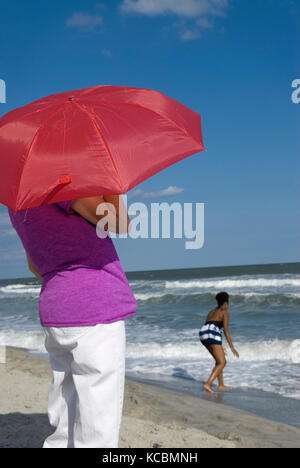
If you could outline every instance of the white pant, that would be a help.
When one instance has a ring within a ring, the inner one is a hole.
[[[46,335],[45,346],[48,352],[53,373],[53,377],[48,400],[48,413],[50,424],[56,428],[55,432],[45,440],[43,448],[118,448],[118,441],[122,415],[125,377],[125,347],[126,343],[125,324],[124,319],[111,323],[80,327],[43,327]]]

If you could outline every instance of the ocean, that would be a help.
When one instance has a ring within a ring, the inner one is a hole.
[[[198,333],[209,311],[215,307],[215,295],[222,290],[230,293],[230,331],[233,343],[240,355],[240,359],[233,357],[223,333],[223,342],[227,352],[227,365],[224,371],[225,384],[234,388],[221,401],[285,422],[292,420],[293,425],[300,427],[300,263],[284,264],[219,267],[130,272],[126,274],[138,304],[137,315],[126,320],[126,375],[130,378],[208,398],[201,389],[212,369],[214,361],[200,342]],[[44,339],[38,316],[38,302],[41,285],[40,280],[34,278],[0,279],[0,345],[21,347],[45,356]],[[266,415],[266,404],[258,401],[257,395],[264,395],[269,398],[269,411]],[[282,417],[272,406],[275,401],[281,408]]]

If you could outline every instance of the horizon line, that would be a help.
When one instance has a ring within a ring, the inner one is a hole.
[[[136,270],[124,271],[125,274],[130,273],[141,273],[156,272],[173,271],[178,270],[176,271],[189,270],[205,269],[216,268],[234,268],[239,267],[256,266],[289,265],[293,265],[300,264],[300,261],[293,262],[286,262],[264,263],[245,264],[233,265],[216,265],[196,267],[191,267],[171,268],[163,269],[141,270]],[[22,276],[22,277],[0,278],[0,281],[4,280],[27,279],[32,279],[41,280],[35,276],[30,276],[26,277]],[[41,279],[42,282],[42,277]]]

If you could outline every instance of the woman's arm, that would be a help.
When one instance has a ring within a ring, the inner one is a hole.
[[[121,195],[105,195],[103,196],[97,196],[78,199],[72,203],[71,208],[83,217],[93,224],[97,225],[98,222],[104,217],[106,217],[108,221],[104,226],[104,230],[108,230],[109,226],[115,226],[117,229],[110,229],[112,232],[123,233],[129,232],[131,227],[129,218]],[[99,215],[96,214],[97,207],[101,204],[103,204],[103,214]]]
[[[224,312],[223,323],[224,333],[229,346],[233,354],[237,357],[239,357],[239,355],[237,351],[235,349],[231,340],[229,329],[229,315],[228,311],[226,311]]]
[[[27,260],[29,269],[37,278],[40,278],[41,276],[39,272],[35,266],[34,265],[32,261],[26,251]]]

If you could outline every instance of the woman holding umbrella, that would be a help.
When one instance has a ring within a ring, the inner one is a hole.
[[[135,314],[137,304],[127,280],[110,237],[97,237],[95,226],[104,217],[108,220],[103,229],[107,230],[115,216],[116,232],[122,233],[130,231],[130,221],[121,197],[117,195],[110,195],[59,202],[16,212],[9,209],[10,218],[25,248],[30,270],[38,277],[43,278],[39,304],[40,319],[45,333],[45,346],[48,352],[53,374],[53,378],[48,401],[48,413],[50,422],[56,429],[44,442],[43,448],[95,448],[112,447],[117,448],[122,414],[125,373],[125,319]],[[104,215],[96,215],[98,204],[104,204]]]
[[[49,397],[49,418],[56,431],[44,442],[44,447],[117,447],[123,400],[125,348],[125,319],[136,314],[137,303],[131,290],[110,237],[98,237],[98,223],[103,217],[96,214],[97,206],[104,203],[109,217],[116,218],[117,232],[127,232],[130,227],[128,216],[119,196],[110,194],[124,194],[145,180],[188,156],[204,150],[200,114],[158,91],[141,88],[103,85],[52,94],[9,112],[0,119],[0,202],[9,208],[11,220],[24,246],[32,272],[43,279],[39,305],[41,323],[46,335],[46,344],[53,372],[53,381]]]

